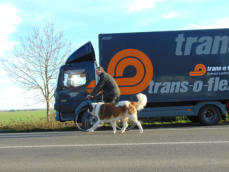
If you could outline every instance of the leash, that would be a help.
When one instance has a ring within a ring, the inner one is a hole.
[[[97,103],[95,103],[95,110],[96,112]]]

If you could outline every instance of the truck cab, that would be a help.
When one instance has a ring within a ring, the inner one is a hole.
[[[90,85],[91,81],[95,81],[96,79],[95,73],[96,63],[94,51],[92,44],[88,42],[69,56],[64,65],[60,68],[56,91],[55,92],[55,103],[54,107],[56,111],[55,119],[58,121],[70,121],[75,120],[75,111],[78,106],[83,102],[87,102],[86,97],[90,91]]]

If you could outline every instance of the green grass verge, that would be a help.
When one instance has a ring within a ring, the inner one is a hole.
[[[39,131],[48,131],[67,130],[71,130],[75,129],[74,123],[70,121],[62,123],[55,120],[54,116],[54,112],[51,112],[50,122],[47,122],[46,117],[46,111],[44,110],[39,110],[37,111],[26,111],[6,112],[0,112],[0,132],[20,132]]]
[[[41,121],[39,120],[45,121],[46,119],[46,114],[44,110],[35,110],[33,111],[22,111],[4,112],[0,112],[0,123],[5,126],[10,125],[17,124],[23,122],[29,123],[32,122]]]

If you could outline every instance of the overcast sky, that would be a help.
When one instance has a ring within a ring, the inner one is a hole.
[[[47,20],[52,22],[63,30],[67,39],[72,42],[75,49],[88,41],[93,42],[97,57],[98,55],[98,34],[103,33],[137,32],[154,31],[183,30],[213,28],[229,28],[229,0],[0,0],[0,58],[4,58],[17,43],[19,39],[28,34],[35,25],[39,25],[42,21]],[[39,104],[35,104],[28,98],[33,94],[27,92],[21,88],[17,87],[4,72],[0,65],[0,110],[15,109],[43,108],[46,106]]]

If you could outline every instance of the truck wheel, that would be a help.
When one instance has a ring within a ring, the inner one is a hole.
[[[86,111],[84,111],[80,113],[79,119],[75,119],[75,122],[74,120],[77,129],[81,131],[85,131],[91,128],[97,120],[97,118]]]
[[[203,107],[202,107],[199,112],[199,118],[201,123],[205,125],[213,125],[217,124],[220,120],[221,119],[221,115],[220,111],[216,106],[212,105],[207,105]]]

